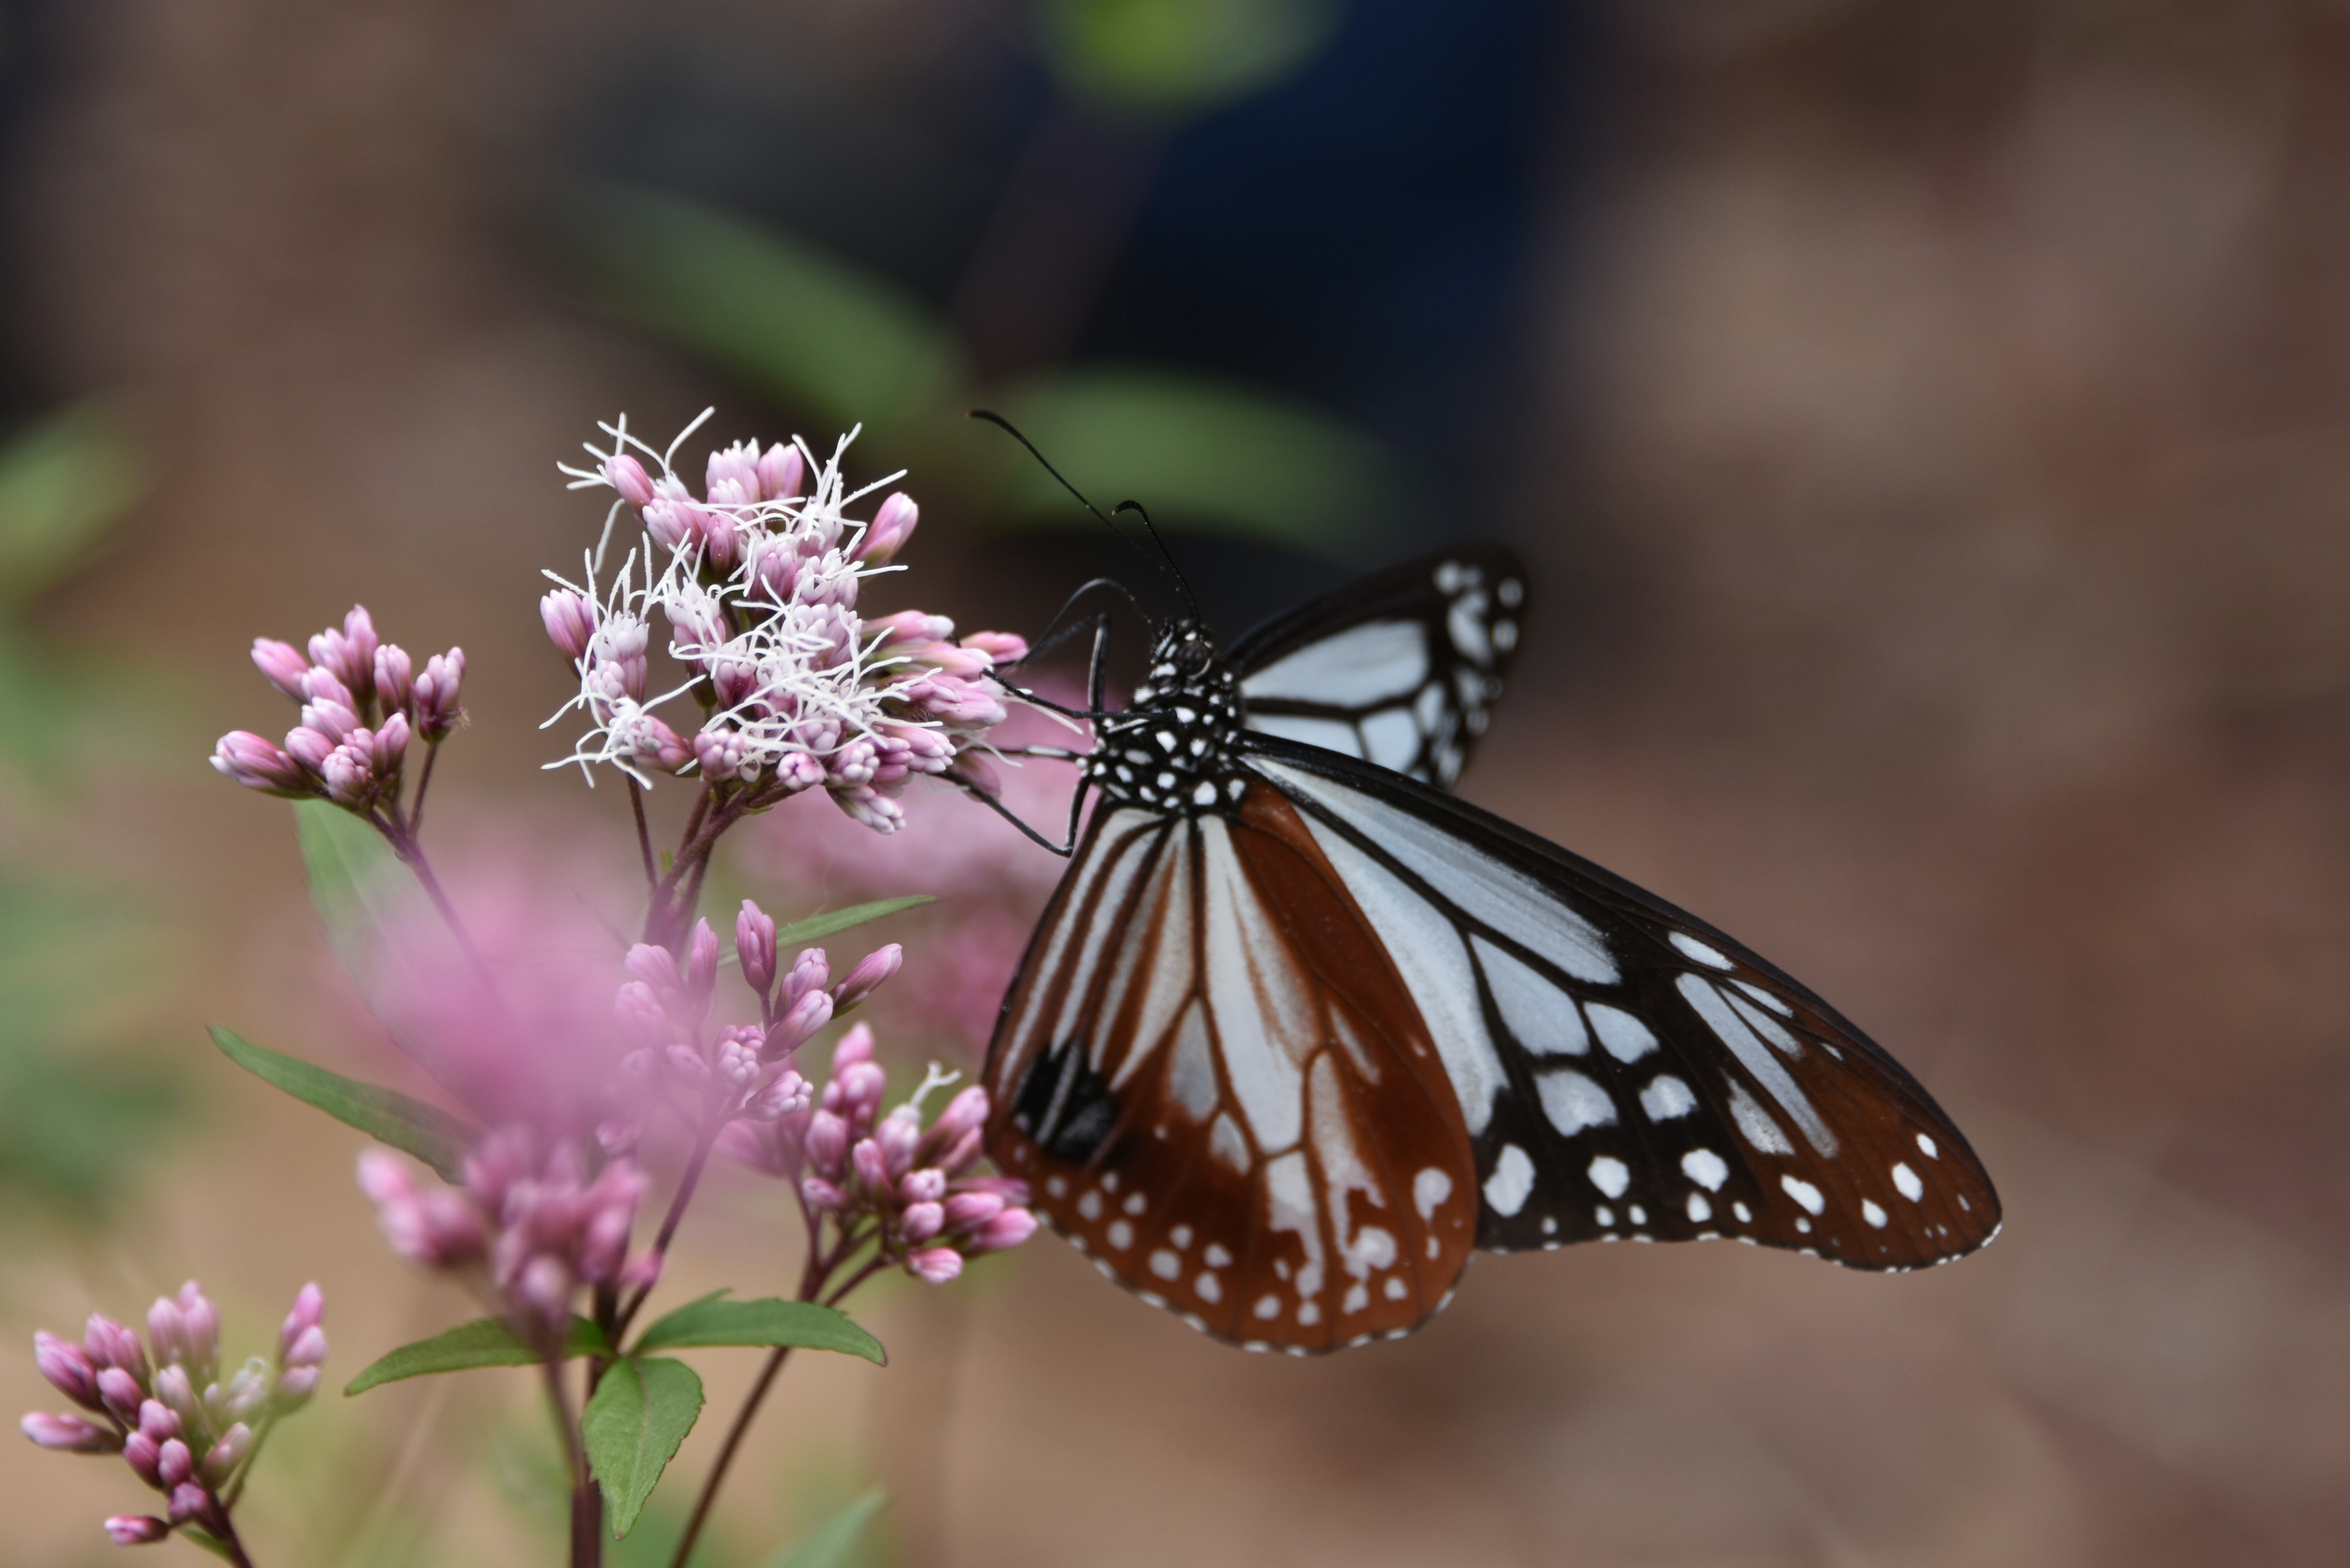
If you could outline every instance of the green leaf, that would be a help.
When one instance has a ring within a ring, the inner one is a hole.
[[[346,1397],[355,1396],[379,1386],[416,1376],[497,1366],[535,1365],[542,1359],[501,1318],[486,1317],[467,1322],[432,1337],[394,1349],[363,1370],[345,1389]],[[563,1351],[566,1359],[612,1355],[612,1348],[598,1326],[589,1320],[575,1315]]]
[[[877,1486],[847,1506],[807,1539],[770,1562],[767,1568],[843,1568],[860,1533],[889,1502],[888,1492]]]
[[[48,418],[0,447],[0,601],[20,605],[49,587],[68,572],[140,494],[142,488],[138,452],[127,433],[99,407],[86,404]]]
[[[386,1144],[417,1158],[451,1182],[462,1181],[463,1155],[481,1136],[480,1130],[459,1116],[400,1092],[354,1080],[300,1060],[254,1045],[220,1025],[212,1025],[209,1032],[217,1046],[236,1064],[268,1083]]]
[[[630,1354],[692,1347],[723,1346],[790,1346],[854,1355],[887,1366],[886,1351],[875,1338],[835,1308],[773,1298],[735,1302],[712,1295],[681,1306],[648,1326]]]
[[[417,884],[374,828],[348,812],[322,800],[305,800],[295,805],[298,840],[307,873],[312,898],[341,966],[364,992],[369,988],[370,972],[386,948],[401,897],[417,889]]]
[[[581,1428],[592,1472],[602,1487],[615,1537],[626,1536],[672,1458],[697,1419],[704,1400],[702,1383],[688,1366],[673,1359],[629,1356],[608,1366],[582,1415]]]
[[[779,928],[775,936],[778,947],[797,945],[843,931],[903,910],[936,901],[935,895],[913,895],[878,900],[813,917]]]
[[[1014,391],[1004,410],[1078,487],[1107,506],[1131,497],[1142,501],[1159,525],[1193,529],[1219,526],[1340,559],[1374,553],[1395,540],[1409,504],[1399,461],[1386,447],[1353,428],[1290,401],[1205,378],[1128,368],[1097,368],[1067,371]],[[1011,505],[1026,514],[1061,518],[1068,509],[1066,495],[1050,477],[1016,452],[1002,457],[1012,467]]]
[[[224,1561],[232,1562],[235,1560],[226,1543],[198,1527],[192,1525],[183,1525],[179,1528],[181,1535],[192,1543]]]
[[[957,349],[920,304],[877,274],[856,267],[811,244],[686,201],[613,187],[582,202],[575,234],[590,286],[613,311],[794,404],[838,422],[883,429],[948,400],[947,392],[965,379]]]
[[[1051,0],[1039,16],[1046,59],[1057,75],[1083,94],[1115,107],[1164,117],[1195,115],[1274,85],[1305,64],[1334,36],[1342,13],[1335,0]]]

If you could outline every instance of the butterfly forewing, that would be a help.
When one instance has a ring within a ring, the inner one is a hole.
[[[1247,1345],[1310,1353],[1410,1329],[1444,1303],[1477,1237],[1471,1144],[1439,1053],[1398,971],[1291,802],[1261,782],[1226,811],[1176,818],[1129,808],[1103,811],[1090,826],[1006,1004],[990,1062],[991,1152],[1003,1168],[1031,1182],[1038,1207],[1113,1276],[1208,1331]]]
[[[1567,853],[1451,797],[1336,756],[1275,741],[1249,742],[1255,766],[1287,794],[1402,971],[1444,1060],[1477,1152],[1481,1248],[1506,1251],[1597,1239],[1678,1240],[1721,1236],[1810,1251],[1856,1267],[1901,1269],[1963,1255],[1997,1231],[1999,1203],[1973,1152],[1924,1091],[1884,1053],[1800,985],[1712,929]]]
[[[1488,544],[1440,552],[1378,573],[1247,635],[1231,650],[1230,664],[1239,675],[1250,729],[1329,749],[1448,788],[1456,782],[1499,694],[1519,638],[1526,577],[1513,552]]]

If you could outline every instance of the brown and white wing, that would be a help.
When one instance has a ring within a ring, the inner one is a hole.
[[[1260,780],[1231,813],[1182,819],[1122,807],[1097,815],[1039,928],[998,1025],[985,1076],[994,1106],[988,1150],[1004,1172],[1031,1182],[1037,1209],[1113,1277],[1203,1331],[1248,1346],[1308,1355],[1410,1331],[1446,1303],[1477,1239],[1479,1203],[1471,1144],[1442,1061],[1394,962],[1290,799]]]

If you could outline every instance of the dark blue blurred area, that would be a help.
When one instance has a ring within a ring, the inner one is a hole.
[[[1059,360],[1138,362],[1226,379],[1298,400],[1388,441],[1409,458],[1418,488],[1445,503],[1424,513],[1424,534],[1489,531],[1528,383],[1531,249],[1573,181],[1577,101],[1603,47],[1597,5],[1508,0],[1360,0],[1321,51],[1283,82],[1164,132],[1069,104],[1013,17],[973,16],[962,36],[858,73],[825,59],[747,58],[671,36],[586,107],[570,145],[579,172],[692,197],[793,232],[893,280],[965,328],[985,371],[1009,375]],[[971,320],[974,264],[992,255],[997,269],[1048,273],[1045,313],[1069,308],[1066,331],[1002,332]],[[1007,210],[1035,231],[1003,249]],[[1066,254],[1092,244],[1104,250],[1094,267]]]

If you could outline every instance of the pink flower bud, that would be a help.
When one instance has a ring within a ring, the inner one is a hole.
[[[985,630],[969,634],[961,639],[963,647],[986,654],[996,667],[1014,665],[1024,661],[1030,651],[1028,640],[1015,634]]]
[[[908,1255],[907,1263],[909,1271],[928,1283],[941,1284],[953,1281],[962,1272],[963,1260],[961,1254],[951,1247],[939,1246],[921,1249]]]
[[[758,448],[755,442],[746,442],[711,452],[706,464],[705,494],[712,504],[731,506],[753,504],[762,499],[763,482],[757,471]]]
[[[937,1164],[951,1173],[960,1173],[978,1159],[983,1151],[983,1135],[981,1129],[973,1128],[961,1136],[938,1157]]]
[[[370,753],[348,742],[335,747],[320,771],[328,797],[336,804],[348,806],[357,805],[369,794],[374,782]],[[372,741],[366,731],[352,731],[353,735]]]
[[[227,779],[268,794],[310,794],[310,780],[296,761],[247,729],[232,729],[212,751],[212,766]]]
[[[268,639],[255,639],[252,650],[253,661],[270,684],[285,695],[297,701],[304,700],[303,679],[309,670],[309,661],[299,649],[286,642]]]
[[[145,1390],[140,1382],[129,1371],[120,1367],[109,1366],[98,1372],[98,1383],[101,1402],[108,1413],[128,1423],[136,1421],[146,1399]]]
[[[850,1163],[859,1181],[874,1195],[886,1195],[889,1193],[891,1186],[887,1158],[879,1145],[871,1137],[857,1141],[852,1148]]]
[[[899,1196],[906,1202],[938,1202],[945,1197],[948,1184],[944,1171],[933,1167],[925,1167],[909,1173],[899,1185]]]
[[[979,1227],[970,1245],[972,1251],[978,1253],[1008,1250],[1021,1245],[1033,1236],[1039,1226],[1034,1213],[1024,1208],[1009,1208],[991,1220]]]
[[[828,959],[825,950],[817,948],[803,949],[796,957],[785,983],[783,997],[786,1002],[795,1002],[809,992],[827,990],[829,981]]]
[[[941,642],[951,640],[954,634],[953,622],[949,618],[917,610],[908,610],[864,621],[864,631],[875,636],[875,646],[912,642]]]
[[[804,1138],[804,1147],[811,1166],[818,1174],[837,1179],[845,1172],[851,1136],[849,1126],[843,1117],[828,1110],[818,1110],[812,1117]]]
[[[869,1026],[860,1023],[849,1029],[837,1044],[831,1064],[833,1074],[837,1077],[852,1066],[871,1063],[875,1054],[876,1039]]]
[[[317,732],[338,745],[359,725],[357,715],[350,707],[333,698],[322,696],[304,705],[300,716],[303,726]]]
[[[767,1032],[764,1051],[769,1060],[778,1059],[796,1050],[830,1021],[835,1010],[831,996],[821,991],[813,991],[803,996]]]
[[[387,713],[403,711],[413,700],[413,678],[412,662],[404,649],[394,644],[387,644],[377,650],[374,665],[374,679],[377,697]]]
[[[404,713],[394,711],[375,732],[369,758],[375,774],[380,777],[391,778],[400,770],[411,735],[409,722]]]
[[[665,495],[657,497],[642,508],[642,520],[647,532],[662,550],[673,554],[689,542],[699,537],[699,508],[685,501]]]
[[[192,1380],[186,1366],[174,1363],[159,1368],[154,1377],[151,1404],[161,1403],[186,1422],[200,1419],[201,1411]],[[142,1405],[142,1423],[144,1422],[146,1407]]]
[[[642,1123],[633,1117],[615,1116],[599,1123],[596,1130],[598,1146],[608,1157],[617,1158],[633,1155],[641,1141]]]
[[[718,939],[706,919],[698,919],[688,943],[686,971],[686,995],[706,1010],[714,985],[719,951]]]
[[[1001,798],[1003,789],[1003,776],[990,760],[975,752],[965,752],[956,759],[951,776],[957,778],[988,796]]]
[[[744,1106],[744,1116],[766,1122],[808,1109],[812,1097],[808,1083],[797,1072],[785,1069]]]
[[[633,455],[619,453],[606,459],[602,466],[603,475],[623,499],[635,507],[643,508],[654,500],[656,493],[651,480],[640,462]]]
[[[981,1085],[973,1085],[962,1090],[952,1098],[933,1125],[932,1138],[940,1143],[951,1143],[969,1132],[983,1127],[989,1114],[990,1103],[986,1090]]]
[[[446,737],[463,716],[458,699],[466,663],[461,648],[452,648],[445,654],[432,656],[415,681],[416,730],[427,742],[436,742]]]
[[[151,1486],[158,1484],[158,1469],[161,1442],[141,1431],[133,1431],[126,1437],[122,1450],[126,1463],[140,1480]]]
[[[194,1459],[187,1444],[180,1438],[174,1438],[162,1442],[159,1450],[157,1467],[157,1479],[164,1487],[176,1487],[189,1480],[194,1473]]]
[[[202,1486],[188,1480],[173,1487],[170,1494],[168,1511],[171,1521],[176,1525],[202,1521],[209,1516],[212,1507],[212,1497]]]
[[[278,1377],[275,1390],[276,1401],[281,1408],[292,1408],[305,1402],[313,1395],[321,1376],[321,1369],[316,1366],[300,1366],[287,1369]]]
[[[776,765],[775,774],[776,780],[787,793],[795,793],[823,783],[824,771],[820,762],[806,753],[794,753],[787,755]]]
[[[35,1334],[36,1366],[43,1376],[63,1394],[87,1409],[102,1409],[97,1388],[97,1369],[83,1348],[42,1332]]]
[[[945,640],[905,644],[892,649],[893,653],[915,665],[962,680],[974,679],[990,673],[993,660],[984,652]]]
[[[670,1019],[652,987],[640,981],[631,981],[622,985],[615,995],[614,1014],[629,1034],[645,1046],[658,1049],[670,1042],[674,1032]]]
[[[35,1445],[56,1451],[85,1453],[109,1453],[120,1451],[123,1446],[123,1437],[111,1427],[101,1427],[74,1415],[54,1415],[36,1412],[25,1415],[20,1421],[20,1429]]]
[[[681,993],[684,985],[674,958],[666,949],[655,944],[639,943],[632,946],[624,959],[624,970],[634,980],[650,987],[657,993]]]
[[[216,1486],[224,1484],[251,1449],[254,1436],[252,1428],[242,1421],[230,1428],[203,1459],[201,1476],[208,1485]]]
[[[287,1367],[314,1366],[322,1365],[328,1354],[328,1340],[322,1327],[314,1324],[301,1332],[284,1354],[284,1363]]]
[[[841,1105],[837,1108],[855,1125],[868,1125],[886,1089],[886,1075],[878,1065],[869,1062],[858,1062],[844,1072],[836,1071],[833,1085],[840,1090]]]
[[[790,500],[798,497],[805,472],[805,460],[795,445],[779,441],[770,446],[757,461],[756,468],[762,493],[767,500]]]
[[[336,742],[307,725],[289,731],[286,738],[286,753],[310,773],[320,773],[336,749]]]
[[[901,944],[890,943],[870,953],[855,967],[834,992],[835,1011],[846,1011],[860,1002],[898,972],[903,962],[903,950]]]
[[[912,535],[919,520],[919,506],[910,497],[899,491],[889,496],[851,553],[857,558],[878,566],[889,562]]]
[[[183,1427],[179,1413],[159,1399],[151,1398],[142,1402],[138,1409],[136,1424],[140,1434],[157,1445],[180,1434]]]
[[[892,1181],[911,1170],[921,1137],[920,1114],[908,1106],[901,1106],[882,1119],[873,1136],[885,1159],[888,1172]]]
[[[585,659],[595,629],[597,618],[594,605],[582,595],[568,588],[559,588],[544,595],[539,602],[543,623],[553,644],[575,664]]]
[[[803,1178],[801,1184],[802,1195],[811,1209],[822,1212],[838,1212],[848,1209],[849,1201],[846,1194],[832,1182],[815,1176]]]
[[[158,1542],[169,1537],[170,1527],[164,1520],[149,1516],[115,1515],[108,1517],[103,1523],[106,1533],[114,1544],[126,1546]]]
[[[945,1200],[945,1220],[949,1228],[959,1231],[977,1230],[1004,1211],[1007,1206],[1003,1198],[992,1192],[968,1191],[955,1194]]]
[[[775,982],[777,957],[775,920],[751,900],[744,899],[738,916],[735,942],[738,959],[744,980],[754,991],[764,996]]]
[[[142,1385],[148,1371],[148,1359],[134,1332],[100,1314],[92,1314],[86,1322],[84,1347],[93,1365],[100,1368],[114,1367],[122,1369]]]
[[[281,1328],[281,1358],[291,1359],[291,1346],[310,1331],[318,1327],[323,1320],[323,1293],[315,1282],[303,1286]],[[323,1343],[319,1359],[323,1359]]]
[[[697,1092],[707,1086],[710,1079],[710,1066],[698,1053],[683,1044],[672,1044],[664,1048],[663,1058],[673,1077],[689,1090]]]
[[[654,1251],[648,1251],[628,1263],[622,1268],[616,1282],[625,1291],[650,1291],[659,1281],[665,1266],[665,1253]]]
[[[929,1241],[939,1234],[944,1225],[944,1212],[942,1205],[934,1201],[911,1203],[902,1210],[899,1221],[899,1233],[903,1241],[909,1243],[918,1243]]]

